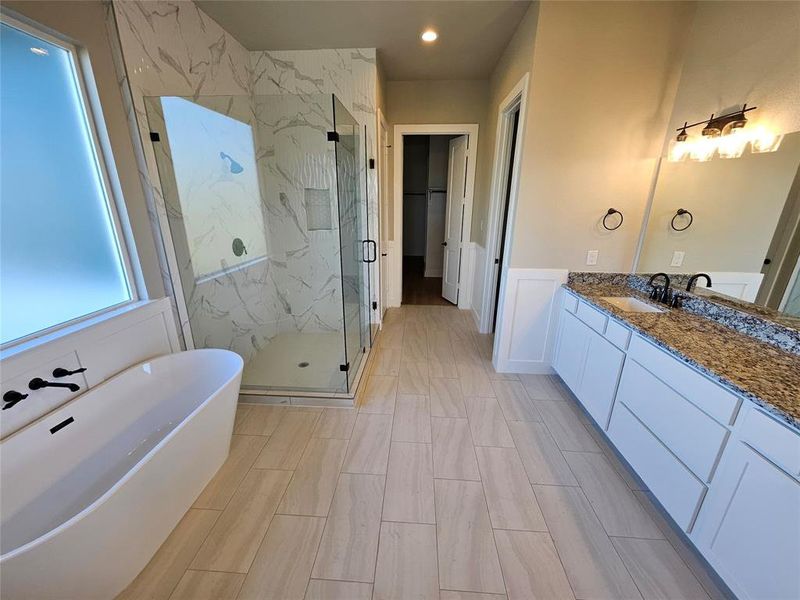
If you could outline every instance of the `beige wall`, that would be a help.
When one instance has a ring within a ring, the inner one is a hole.
[[[694,8],[691,3],[625,2],[541,2],[539,9],[531,77],[531,87],[523,146],[518,208],[513,230],[511,267],[564,268],[572,270],[627,271],[632,266],[640,225],[673,102],[685,40]],[[615,232],[606,232],[599,223],[609,206],[623,211],[626,223]],[[599,250],[598,266],[585,267],[587,250]]]
[[[755,2],[725,2],[724,9],[716,2],[700,2],[692,26],[686,56],[667,134],[668,140],[674,137],[674,129],[686,121],[694,122],[731,107],[746,103],[760,108],[747,115],[752,124],[763,122],[784,133],[800,130],[800,2],[753,1]]]
[[[492,179],[492,171],[496,140],[497,118],[500,104],[524,75],[530,71],[533,60],[534,43],[536,32],[539,3],[534,3],[528,10],[500,58],[491,75],[489,82],[489,92],[485,119],[486,126],[482,134],[479,145],[476,179],[476,186],[471,235],[472,240],[485,247]],[[533,135],[531,131],[527,130],[527,136]]]
[[[112,57],[112,48],[106,24],[105,8],[100,1],[30,1],[8,0],[3,3],[4,7],[70,38],[75,44],[84,49],[88,54],[100,103],[123,196],[135,241],[135,248],[143,273],[146,290],[140,290],[141,295],[156,298],[164,296],[164,289],[143,190],[140,182],[130,129]]]

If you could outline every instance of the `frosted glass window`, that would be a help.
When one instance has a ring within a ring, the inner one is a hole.
[[[129,301],[132,296],[127,280],[108,198],[71,52],[2,22],[0,33],[0,251],[0,343],[4,344]]]
[[[244,263],[248,263],[266,256],[266,241],[252,127],[248,124],[180,97],[162,97],[161,102],[182,216],[195,279],[223,273]],[[236,250],[243,247],[244,251],[237,255]]]

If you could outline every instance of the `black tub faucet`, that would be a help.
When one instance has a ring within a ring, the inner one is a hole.
[[[705,273],[698,273],[689,278],[687,284],[686,291],[691,292],[696,283],[699,278],[704,278],[706,281],[706,287],[708,288],[712,287],[712,281],[709,275]]]
[[[669,276],[665,273],[661,272],[652,275],[647,283],[653,288],[650,297],[652,299],[669,305],[672,295],[670,287],[671,282]],[[665,283],[664,287],[662,288],[654,284],[655,279],[663,276]]]
[[[40,378],[34,378],[30,380],[28,385],[29,389],[36,391],[37,390],[48,387],[65,388],[69,389],[72,392],[76,392],[80,389],[79,385],[72,383],[58,383],[46,381]]]

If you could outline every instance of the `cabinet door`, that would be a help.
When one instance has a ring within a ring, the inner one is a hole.
[[[577,394],[581,379],[585,360],[589,337],[591,330],[583,323],[570,313],[562,310],[559,341],[554,368],[571,390]]]
[[[757,600],[795,600],[800,597],[800,483],[744,443],[738,442],[729,447],[724,456],[719,475],[701,510],[693,537],[699,548],[739,598]]]
[[[620,376],[625,356],[623,352],[616,348],[612,343],[592,331],[588,337],[585,365],[577,394],[578,398],[597,423],[603,430],[607,429],[608,423]]]

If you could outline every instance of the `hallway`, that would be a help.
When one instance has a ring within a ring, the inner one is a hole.
[[[476,334],[471,315],[454,307],[408,306],[388,311],[365,390],[356,409],[239,405],[230,458],[148,565],[121,597],[128,598],[396,599],[497,600],[577,598],[721,598],[703,568],[661,518],[641,486],[628,473],[554,376],[498,375],[491,367],[491,336]]]

